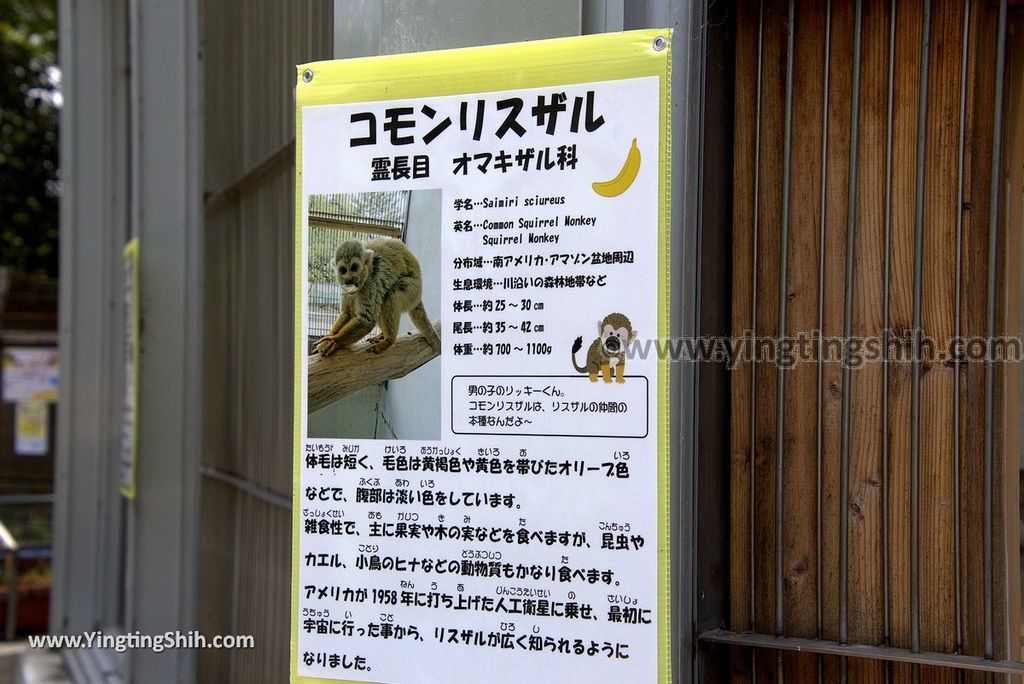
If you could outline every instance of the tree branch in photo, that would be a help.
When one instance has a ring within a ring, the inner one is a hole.
[[[364,340],[347,349],[336,351],[328,358],[318,354],[310,355],[308,365],[308,411],[313,412],[339,400],[367,386],[402,377],[430,361],[438,355],[419,332],[404,335],[382,353],[377,354],[367,351],[369,344]],[[436,321],[434,327],[440,337],[440,321]]]

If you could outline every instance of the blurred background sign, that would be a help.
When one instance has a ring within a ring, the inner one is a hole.
[[[9,347],[3,350],[3,374],[2,381],[4,401],[23,402],[56,402],[58,397],[59,372],[58,353],[56,348],[36,347]]]

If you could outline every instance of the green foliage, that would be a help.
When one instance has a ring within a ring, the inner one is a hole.
[[[57,28],[55,0],[0,0],[0,251],[0,263],[23,273],[56,276],[58,268],[58,118],[60,102],[57,62]]]

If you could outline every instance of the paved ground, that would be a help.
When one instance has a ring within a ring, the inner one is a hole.
[[[26,642],[21,641],[9,643],[0,643],[0,684],[71,684],[59,653],[28,648]]]

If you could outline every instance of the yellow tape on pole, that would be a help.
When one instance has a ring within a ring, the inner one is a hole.
[[[124,284],[125,365],[123,415],[120,455],[120,491],[126,499],[136,499],[137,433],[137,414],[140,330],[141,321],[139,295],[140,276],[139,267],[139,241],[137,237],[127,243],[123,252]]]

